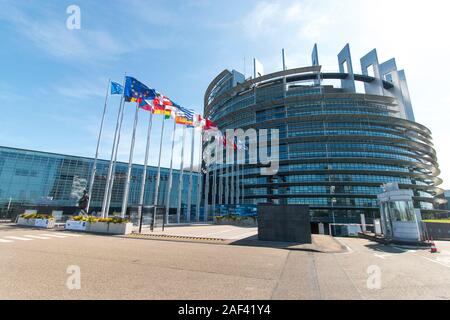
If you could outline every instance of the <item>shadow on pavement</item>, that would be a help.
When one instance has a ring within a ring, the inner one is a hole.
[[[312,235],[312,244],[305,244],[285,242],[259,241],[257,235],[254,236],[228,243],[231,245],[242,246],[248,246],[269,248],[282,249],[296,251],[300,251],[322,253],[342,253],[348,250],[336,240],[329,236]]]
[[[363,245],[367,248],[374,251],[392,254],[401,254],[406,253],[404,252],[408,250],[425,251],[429,251],[429,248],[423,247],[413,247],[409,246],[404,248],[403,249],[401,245],[390,244],[370,243],[365,245]]]

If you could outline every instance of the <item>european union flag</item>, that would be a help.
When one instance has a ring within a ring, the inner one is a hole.
[[[123,94],[123,86],[115,82],[111,81],[111,95],[118,94]]]
[[[143,99],[154,99],[156,96],[156,91],[153,89],[148,88],[148,87],[136,79],[132,77],[126,77],[125,87],[124,91],[125,101],[130,102],[137,102]]]

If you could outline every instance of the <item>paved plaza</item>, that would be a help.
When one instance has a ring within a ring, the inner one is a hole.
[[[339,253],[328,253],[263,246],[174,241],[135,238],[100,236],[77,233],[20,228],[3,224],[0,228],[0,299],[238,299],[450,299],[450,242],[436,242],[440,253],[432,254],[428,251],[381,245],[366,240],[343,238],[337,239],[346,249]],[[67,283],[74,266],[80,269],[80,289],[69,289]],[[240,231],[242,235],[251,231],[232,228],[227,233],[224,225],[212,230],[235,237]],[[211,228],[198,226],[179,229],[202,235]],[[375,282],[371,280],[374,270],[377,277]]]
[[[242,227],[226,225],[195,224],[197,225],[172,226],[166,226],[163,232],[162,227],[156,227],[152,233],[149,228],[143,228],[142,230],[144,234],[150,234],[170,236],[190,237],[199,238],[213,238],[227,240],[239,240],[256,237],[257,235],[257,227]],[[135,231],[139,230],[136,226]]]

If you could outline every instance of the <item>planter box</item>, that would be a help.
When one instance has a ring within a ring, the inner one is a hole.
[[[103,233],[107,234],[108,232],[108,223],[102,222],[97,222],[95,223],[89,223],[86,231],[94,233]]]
[[[101,234],[120,235],[124,235],[131,234],[133,225],[132,223],[125,223],[119,224],[100,222],[93,223],[78,221],[70,220],[66,222],[66,230],[82,231]]]
[[[25,226],[32,227],[40,228],[51,229],[55,227],[55,222],[54,220],[44,219],[26,219],[19,217],[17,224],[21,226]]]
[[[87,222],[82,221],[78,221],[68,220],[65,225],[65,230],[80,231],[86,231],[89,223]]]
[[[34,219],[26,219],[19,217],[17,223],[18,225],[23,226],[27,226],[31,227],[34,226]]]
[[[110,223],[109,226],[108,232],[109,234],[118,235],[127,235],[132,233],[133,225],[132,223],[124,223],[118,224]]]

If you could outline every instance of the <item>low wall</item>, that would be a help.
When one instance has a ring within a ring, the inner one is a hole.
[[[252,217],[242,218],[235,218],[235,219],[227,217],[216,217],[214,220],[214,224],[219,225],[230,225],[242,227],[257,227],[257,219]]]
[[[78,231],[94,233],[100,234],[119,235],[127,235],[132,233],[133,225],[132,223],[120,223],[116,224],[112,223],[98,222],[92,223],[84,221],[78,221],[68,220],[65,225],[65,230]]]
[[[55,222],[54,220],[44,219],[27,219],[19,217],[17,223],[17,225],[22,226],[32,227],[41,228],[51,229],[55,227]]]
[[[301,205],[271,205],[263,204],[258,206],[258,237],[260,241],[292,242],[304,244],[308,244],[312,243],[311,234],[311,226],[309,210],[309,206]]]
[[[450,223],[438,223],[424,222],[425,225],[427,230],[428,236],[434,240],[443,240],[450,241]]]

